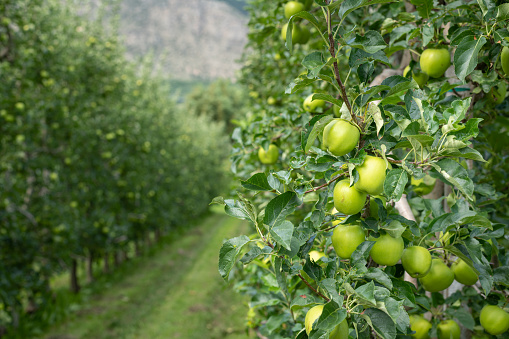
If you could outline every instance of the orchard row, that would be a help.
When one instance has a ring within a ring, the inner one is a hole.
[[[140,252],[147,238],[161,235],[177,227],[184,226],[204,212],[211,198],[224,188],[227,140],[223,135],[223,127],[206,117],[184,112],[171,100],[171,93],[164,79],[154,77],[152,62],[143,60],[137,65],[127,62],[113,23],[99,9],[97,22],[92,22],[89,17],[78,15],[75,8],[60,1],[32,0],[1,1],[0,8],[0,150],[0,327],[14,333],[40,318],[49,318],[48,312],[55,303],[50,283],[52,277],[68,270],[71,276],[71,289],[76,293],[80,287],[77,272],[77,263],[87,261],[91,280],[93,263],[101,259],[107,271],[110,262],[118,263],[133,246]]]

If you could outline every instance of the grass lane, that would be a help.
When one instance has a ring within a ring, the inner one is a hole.
[[[140,258],[128,272],[122,272],[122,277],[116,279],[98,295],[93,296],[76,312],[72,319],[51,330],[44,338],[49,339],[105,338],[227,338],[232,339],[247,338],[244,325],[247,308],[245,300],[224,283],[218,273],[217,266],[219,249],[223,240],[246,232],[247,224],[221,214],[214,214],[202,221],[199,225],[187,231],[178,239],[165,246],[153,255]]]

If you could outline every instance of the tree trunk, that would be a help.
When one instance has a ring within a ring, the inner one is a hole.
[[[120,251],[116,251],[113,253],[114,267],[117,268],[118,268],[121,262],[121,255]]]
[[[162,233],[160,228],[157,228],[155,231],[154,235],[155,239],[155,240],[158,244],[160,242]]]
[[[135,246],[135,253],[136,257],[139,257],[141,254],[140,242],[137,238],[134,242]]]
[[[103,273],[108,274],[110,271],[110,265],[109,261],[110,257],[108,252],[105,252],[103,256]]]
[[[93,268],[93,252],[91,251],[89,251],[89,255],[87,258],[87,265],[86,269],[87,275],[87,281],[88,283],[92,283],[94,281]]]
[[[72,259],[71,265],[70,278],[70,289],[72,293],[76,294],[79,292],[80,288],[80,287],[77,274],[77,265],[78,267],[77,261],[76,259]]]

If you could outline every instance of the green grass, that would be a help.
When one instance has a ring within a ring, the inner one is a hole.
[[[224,283],[217,270],[218,252],[223,240],[240,234],[246,230],[247,224],[220,214],[213,214],[195,227],[184,232],[180,238],[166,245],[151,255],[134,260],[126,270],[108,280],[99,294],[92,294],[85,298],[82,304],[74,305],[74,314],[69,320],[50,330],[43,338],[50,339],[103,338],[247,338],[244,325],[247,308],[245,300]]]

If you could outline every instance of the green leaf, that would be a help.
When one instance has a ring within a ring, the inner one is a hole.
[[[287,286],[286,278],[285,274],[282,270],[282,260],[278,255],[274,260],[274,269],[276,277],[277,282],[283,294],[284,294],[286,299],[288,300],[290,296]]]
[[[483,16],[485,16],[489,10],[490,9],[494,7],[495,7],[495,3],[493,1],[489,0],[477,0],[482,12],[483,12]]]
[[[389,235],[394,238],[398,238],[399,237],[403,234],[406,229],[406,228],[400,221],[396,220],[392,220],[389,224],[381,227],[381,229],[382,229],[386,230]]]
[[[378,309],[373,308],[369,308],[364,311],[364,315],[370,318],[371,325],[378,335],[385,339],[396,339],[396,327],[394,322],[391,317],[384,312]]]
[[[264,223],[270,227],[280,224],[284,221],[287,215],[291,214],[300,203],[295,192],[289,191],[275,197],[269,202],[265,210]]]
[[[224,200],[225,204],[225,212],[230,216],[245,220],[248,220],[256,224],[257,218],[255,208],[250,201],[241,197],[240,199],[236,201],[232,199],[228,199]]]
[[[467,170],[454,160],[450,159],[443,159],[435,164],[431,164],[438,172],[442,177],[445,181],[449,182],[452,186],[458,189],[468,198],[472,201],[472,196],[474,189],[473,181],[469,178]]]
[[[387,45],[382,37],[379,32],[370,30],[366,32],[364,36],[356,35],[355,39],[351,42],[348,45],[354,48],[362,49],[366,52],[371,54],[375,53],[384,49]]]
[[[466,159],[470,159],[483,162],[486,162],[480,153],[476,150],[470,147],[465,147],[458,150],[451,150],[443,153],[444,156],[457,157],[461,157]]]
[[[324,307],[321,315],[316,321],[316,328],[314,324],[312,329],[316,329],[324,331],[331,331],[347,317],[347,311],[342,306],[333,301],[329,301]],[[312,331],[309,337],[310,339],[317,338]]]
[[[293,94],[297,92],[302,89],[307,88],[309,85],[318,80],[319,79],[312,79],[304,78],[298,77],[300,78],[296,78],[293,82],[289,84],[285,91],[285,94]]]
[[[305,307],[309,307],[313,306],[317,304],[321,304],[322,301],[317,299],[315,296],[308,294],[302,294],[304,295],[299,295],[295,297],[292,301],[290,305],[291,310],[294,311],[301,309]]]
[[[270,229],[270,233],[277,243],[281,245],[288,250],[291,251],[291,241],[293,234],[294,229],[294,225],[289,221],[286,220],[281,223],[276,225]]]
[[[376,306],[376,301],[374,296],[374,292],[375,286],[372,280],[369,283],[362,285],[356,289],[355,290],[357,296],[364,301],[370,306]]]
[[[317,51],[314,51],[306,56],[302,61],[302,65],[308,69],[308,78],[314,78],[320,73],[321,69],[325,66],[326,62],[324,58],[322,53]]]
[[[368,53],[360,49],[355,48],[350,52],[349,63],[349,67],[353,68],[365,63],[372,61],[377,61],[385,64],[390,66],[390,62],[389,60],[383,51],[379,51],[375,53]]]
[[[245,188],[250,190],[261,191],[268,191],[272,190],[272,188],[269,184],[266,175],[263,173],[256,173],[247,180],[245,181],[241,181],[241,185]]]
[[[339,100],[328,94],[320,93],[315,93],[312,98],[314,100],[323,100],[331,103],[336,105],[340,107],[342,106],[343,102],[342,100]]]
[[[457,319],[461,325],[462,324],[466,329],[473,330],[475,325],[475,321],[470,312],[469,313],[466,309],[459,307],[461,308],[449,308],[447,309],[447,313],[451,316]]]
[[[240,259],[243,264],[248,264],[261,254],[263,253],[261,249],[257,246],[254,246]]]
[[[319,121],[314,124],[313,128],[309,134],[308,138],[307,138],[305,147],[304,152],[307,153],[320,133],[322,133],[326,125],[331,122],[334,118],[334,116],[330,115],[324,115]]]
[[[219,261],[219,272],[223,279],[227,278],[232,268],[237,261],[240,254],[243,248],[250,240],[247,236],[243,235],[228,240],[224,242],[220,250]]]
[[[433,24],[428,22],[422,26],[423,43],[423,47],[426,47],[431,40],[433,39],[434,35],[434,28]]]
[[[498,22],[499,21],[509,20],[509,3],[504,3],[506,4],[502,4],[497,7],[497,14],[496,18]]]
[[[385,79],[381,84],[387,86],[391,87],[391,89],[388,93],[384,94],[384,98],[387,98],[395,94],[411,89],[415,89],[419,88],[418,84],[414,81],[399,75],[394,75],[396,76],[391,76]]]
[[[465,77],[469,75],[473,71],[477,65],[478,61],[478,56],[479,52],[484,45],[487,41],[485,37],[483,36],[473,39],[476,37],[469,36],[461,41],[456,50],[454,54],[454,62],[455,72],[457,76],[461,81],[465,81]]]
[[[371,279],[384,286],[392,290],[393,286],[392,282],[388,275],[383,271],[379,268],[373,268],[373,267],[368,269],[367,273],[363,274],[366,279]]]
[[[433,4],[433,0],[411,0],[410,2],[415,6],[420,16],[424,18],[429,18],[430,15],[434,7]]]
[[[364,6],[384,3],[395,2],[392,0],[345,0],[341,5],[339,9],[338,14],[341,19],[343,19],[350,13],[355,10]]]
[[[493,279],[494,283],[506,286],[509,286],[509,266],[501,266],[494,269]]]
[[[384,184],[384,192],[386,196],[387,196],[389,200],[399,201],[404,191],[406,185],[408,181],[408,176],[407,172],[401,169],[393,169],[388,172]]]

